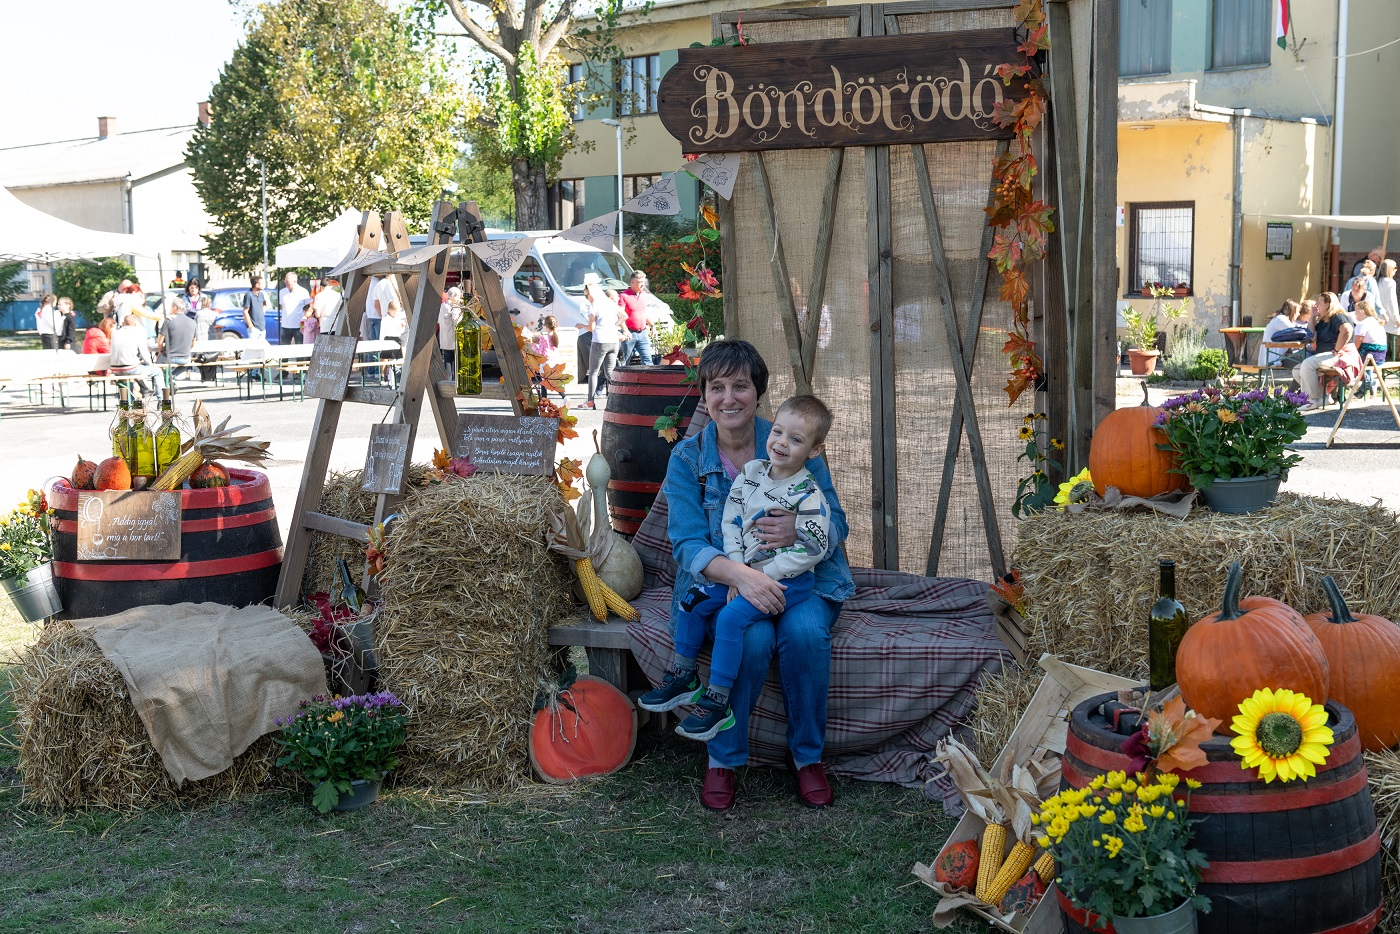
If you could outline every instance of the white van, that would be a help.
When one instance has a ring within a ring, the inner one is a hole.
[[[487,230],[487,238],[493,240],[525,236],[536,237],[528,256],[505,289],[506,301],[510,312],[518,323],[531,326],[544,315],[553,314],[561,328],[576,328],[587,323],[587,308],[583,293],[583,278],[589,272],[597,273],[604,287],[619,291],[626,289],[633,269],[622,255],[614,251],[606,251],[556,236],[556,231],[511,232]]]

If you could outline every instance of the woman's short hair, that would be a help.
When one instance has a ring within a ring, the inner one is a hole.
[[[1394,278],[1397,267],[1397,264],[1395,260],[1387,258],[1381,262],[1379,275],[1384,278]]]
[[[747,341],[722,339],[709,344],[703,350],[698,369],[698,377],[701,394],[703,398],[708,380],[745,373],[750,377],[760,398],[767,393],[769,373],[766,363],[755,347]]]

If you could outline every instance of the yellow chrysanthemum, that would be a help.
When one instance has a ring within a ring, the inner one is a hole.
[[[1108,802],[1112,805],[1118,805],[1122,799],[1122,792],[1116,791],[1109,794],[1107,797]]]
[[[1164,806],[1160,805],[1154,805],[1149,808],[1149,815],[1155,819],[1159,819],[1163,817],[1166,810]]]
[[[1105,783],[1105,779],[1103,775],[1098,775],[1091,781],[1089,786],[1091,789],[1098,790],[1103,788]]]
[[[1194,790],[1198,789],[1203,786],[1201,782],[1190,778],[1186,778],[1185,781],[1189,789]]]
[[[1104,847],[1110,858],[1116,857],[1123,847],[1123,840],[1116,836],[1104,835]]]
[[[1108,773],[1105,782],[1108,788],[1115,789],[1121,788],[1126,776],[1124,772],[1118,771]]]
[[[1110,825],[1116,822],[1116,813],[1112,811],[1106,811],[1100,814],[1099,819],[1102,824]]]
[[[1222,423],[1229,424],[1235,423],[1239,421],[1239,417],[1234,411],[1227,409],[1218,409],[1216,412],[1218,418]]]
[[[0,543],[0,550],[7,551],[11,550],[11,546],[9,542]]]
[[[1125,819],[1123,825],[1124,829],[1132,833],[1140,833],[1146,829],[1146,825],[1143,819],[1140,815],[1134,814]]]
[[[1078,813],[1085,818],[1093,816],[1098,810],[1096,806],[1088,804],[1082,804],[1078,806]]]
[[[1272,690],[1265,687],[1240,704],[1241,713],[1233,718],[1231,729],[1239,735],[1230,743],[1240,757],[1242,769],[1257,768],[1267,785],[1276,778],[1283,782],[1316,776],[1316,766],[1325,763],[1334,739],[1333,731],[1327,725],[1327,713],[1322,704],[1315,704],[1306,696],[1288,689]]]
[[[1088,495],[1093,489],[1093,484],[1088,467],[1059,485],[1058,491],[1054,499],[1055,504],[1062,507],[1068,504],[1085,501]]]

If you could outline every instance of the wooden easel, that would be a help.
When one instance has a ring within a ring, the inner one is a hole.
[[[296,501],[276,594],[276,607],[297,606],[309,556],[312,533],[319,531],[368,544],[370,528],[392,513],[402,496],[423,401],[426,395],[444,448],[451,451],[458,432],[454,385],[441,383],[447,377],[434,339],[440,299],[447,274],[453,242],[484,242],[485,230],[475,202],[465,202],[456,208],[446,201],[435,204],[429,245],[405,253],[410,242],[401,215],[389,213],[382,227],[377,212],[367,211],[363,216],[354,250],[336,269],[345,271],[344,300],[329,334],[358,336],[372,276],[393,276],[408,306],[409,321],[403,344],[403,375],[397,389],[346,386],[343,400],[321,399],[311,433],[303,477]],[[408,427],[398,490],[378,495],[373,523],[369,526],[318,512],[342,407],[347,402],[393,407],[386,424]],[[518,352],[500,278],[472,255],[471,270],[493,339],[505,381],[482,394],[510,398],[517,416],[524,411],[513,387],[529,386],[522,353]]]

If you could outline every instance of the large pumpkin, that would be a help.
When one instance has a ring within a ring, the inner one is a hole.
[[[1220,612],[1203,618],[1191,626],[1180,643],[1176,660],[1176,676],[1185,704],[1198,713],[1222,721],[1216,732],[1227,735],[1240,703],[1261,688],[1292,689],[1321,704],[1328,697],[1329,665],[1322,645],[1299,613],[1280,601],[1260,595],[1239,599],[1242,577],[1242,566],[1236,561],[1230,567]]]
[[[1096,492],[1102,497],[1109,486],[1115,487],[1125,496],[1148,498],[1177,490],[1190,490],[1191,486],[1185,475],[1169,472],[1180,465],[1174,452],[1161,450],[1156,446],[1166,442],[1166,437],[1154,423],[1162,409],[1147,404],[1144,397],[1144,405],[1118,409],[1110,413],[1099,423],[1092,437],[1089,458],[1090,475]]]
[[[636,710],[629,698],[607,681],[582,674],[536,714],[529,739],[529,757],[538,774],[548,783],[562,783],[589,776],[609,774],[621,768],[630,760],[637,736]]]
[[[1400,626],[1380,616],[1351,614],[1334,579],[1326,575],[1322,583],[1332,611],[1309,614],[1305,620],[1322,645],[1330,665],[1329,697],[1352,711],[1357,723],[1358,734],[1366,750],[1377,751],[1400,744],[1400,685],[1394,678],[1400,670]]]

